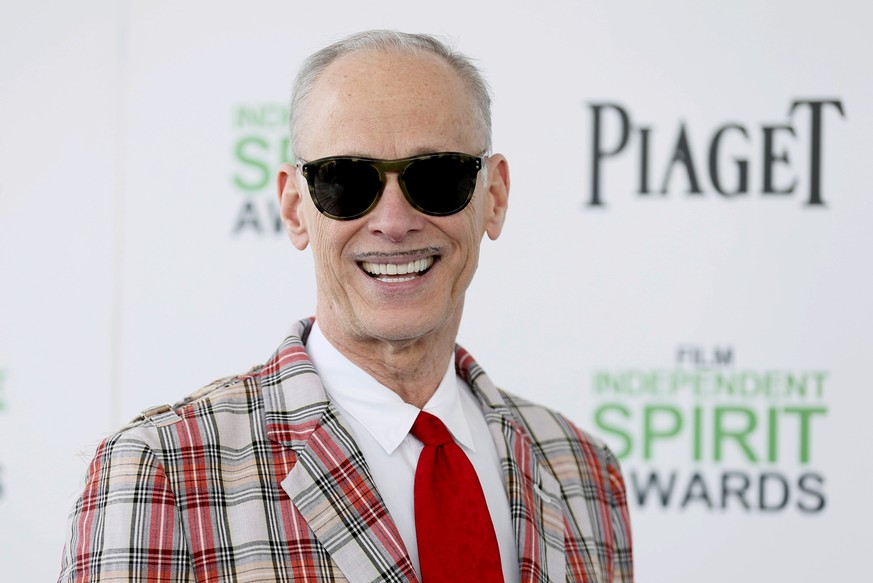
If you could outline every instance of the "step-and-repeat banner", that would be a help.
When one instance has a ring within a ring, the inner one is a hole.
[[[869,157],[873,150],[873,80],[869,28],[873,11],[865,2],[734,2],[445,1],[428,6],[397,2],[164,2],[98,0],[9,4],[0,9],[0,562],[0,580],[49,581],[57,574],[68,511],[79,493],[92,450],[103,437],[150,405],[170,403],[219,376],[239,372],[267,358],[293,321],[314,313],[314,288],[310,255],[293,250],[279,222],[274,183],[277,166],[288,158],[287,99],[293,76],[304,56],[343,35],[370,27],[440,34],[477,60],[494,89],[494,148],[509,158],[512,177],[509,218],[502,238],[484,246],[459,339],[501,387],[558,409],[609,444],[622,460],[632,514],[639,582],[830,581],[863,578],[873,464],[865,446],[873,397],[868,367],[873,348],[873,196]]]

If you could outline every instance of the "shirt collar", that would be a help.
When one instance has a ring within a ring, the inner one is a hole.
[[[306,349],[330,398],[363,426],[390,456],[407,436],[419,412],[418,408],[403,401],[400,396],[380,383],[345,357],[325,338],[316,321],[307,340]],[[424,410],[438,417],[446,426],[457,441],[470,450],[475,450],[471,430],[463,409],[459,391],[465,386],[455,373],[454,353],[452,353],[445,373],[436,391],[425,405]]]

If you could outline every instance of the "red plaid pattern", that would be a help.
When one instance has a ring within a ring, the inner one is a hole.
[[[413,582],[417,579],[397,530],[374,485],[362,454],[327,397],[303,346],[312,321],[301,321],[267,364],[244,375],[215,383],[165,412],[139,420],[101,443],[90,465],[83,494],[72,511],[59,582],[239,582],[300,581]],[[608,449],[553,412],[499,391],[464,349],[457,348],[458,370],[482,405],[500,455],[518,547],[522,581],[632,582],[630,527],[624,485],[617,461]]]

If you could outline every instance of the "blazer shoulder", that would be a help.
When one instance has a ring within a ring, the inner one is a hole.
[[[262,398],[260,394],[260,381],[259,372],[263,366],[257,366],[245,373],[219,378],[193,392],[171,405],[167,404],[153,406],[144,410],[119,430],[105,439],[110,442],[130,440],[139,441],[155,450],[161,449],[159,434],[168,430],[179,431],[187,424],[200,424],[207,418],[227,418],[223,413],[234,412],[252,414],[263,408]]]
[[[627,490],[618,458],[602,440],[581,429],[563,415],[547,407],[539,405],[500,390],[515,419],[530,439],[534,452],[558,481],[566,498],[571,499],[581,498],[601,502],[610,512],[610,536],[617,550],[617,569],[625,575],[614,580],[632,581],[632,568],[630,548],[630,522],[627,506]]]
[[[551,470],[554,476],[563,483],[570,482],[593,480],[609,494],[624,498],[625,487],[619,460],[604,441],[579,427],[562,414],[550,408],[533,403],[521,397],[499,390],[510,410],[513,418],[530,439],[534,452]]]
[[[582,429],[562,414],[551,408],[535,403],[501,389],[498,390],[515,418],[533,437],[540,436],[546,440],[563,439],[580,441],[599,450],[609,451],[608,447],[603,440]]]

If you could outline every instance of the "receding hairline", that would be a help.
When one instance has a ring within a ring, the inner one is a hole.
[[[291,148],[296,157],[303,128],[306,124],[304,112],[312,91],[327,70],[333,65],[346,57],[380,53],[430,57],[445,64],[457,77],[465,89],[478,126],[483,152],[491,149],[491,103],[490,90],[484,77],[471,59],[435,37],[424,34],[414,34],[385,30],[374,30],[355,34],[340,40],[312,54],[304,62],[295,79],[290,109]]]

